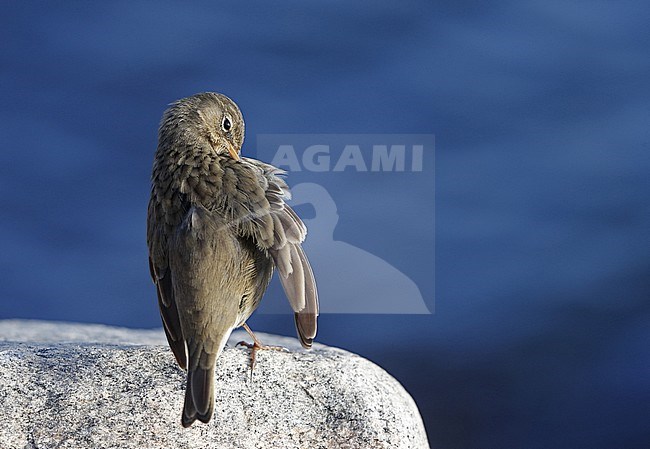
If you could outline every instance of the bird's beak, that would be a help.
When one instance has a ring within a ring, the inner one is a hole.
[[[237,151],[232,144],[228,143],[228,151],[230,155],[234,160],[239,161],[240,159],[240,157]]]

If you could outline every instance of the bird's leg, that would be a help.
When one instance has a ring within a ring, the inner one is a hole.
[[[251,379],[256,360],[256,354],[258,350],[273,350],[286,352],[289,351],[285,348],[280,346],[275,346],[263,345],[249,327],[245,322],[243,325],[244,328],[253,340],[253,344],[242,341],[238,342],[236,346],[245,346],[251,350],[250,359]]]

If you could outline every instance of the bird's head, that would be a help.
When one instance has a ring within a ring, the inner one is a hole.
[[[238,161],[244,138],[244,121],[241,112],[236,104],[228,97],[218,93],[207,92],[194,95],[174,102],[165,112],[162,119],[159,132],[159,145],[165,148],[186,146],[202,148],[207,146],[210,150],[222,155],[228,155]]]

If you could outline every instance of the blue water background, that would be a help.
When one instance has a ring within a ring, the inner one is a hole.
[[[150,171],[159,117],[169,101],[201,91],[218,90],[235,98],[247,117],[247,146],[260,134],[297,133],[435,133],[435,313],[431,315],[322,315],[318,340],[357,352],[381,365],[403,383],[421,408],[432,448],[575,448],[650,447],[650,36],[648,2],[581,1],[533,1],[499,2],[245,2],[2,2],[0,33],[0,318],[31,318],[104,323],[134,327],[158,327],[159,319],[146,261],[145,223]],[[377,184],[366,195],[386,198],[389,221],[391,200],[413,208],[399,232],[387,236],[360,204],[364,186],[352,178],[331,188],[339,207],[339,234],[408,273],[430,264],[433,256],[404,257],[394,249],[414,244],[434,230],[418,226],[417,215],[432,208],[434,192]],[[290,315],[265,315],[252,318],[252,328],[293,335]]]

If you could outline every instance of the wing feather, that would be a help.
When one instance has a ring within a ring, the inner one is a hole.
[[[232,169],[249,170],[245,175],[238,176],[237,198],[228,199],[225,203],[240,209],[229,211],[239,226],[240,235],[252,238],[260,249],[268,252],[273,260],[289,302],[294,312],[297,331],[302,346],[310,348],[317,331],[318,297],[314,275],[308,260],[301,246],[307,232],[305,225],[293,210],[284,201],[290,197],[288,186],[280,176],[285,172],[255,159],[242,158],[245,164],[235,164]]]
[[[186,350],[173,290],[172,274],[169,269],[165,247],[165,239],[158,227],[164,225],[160,221],[156,222],[154,218],[156,213],[154,205],[150,203],[148,221],[149,266],[151,277],[156,287],[159,309],[166,337],[169,345],[179,366],[185,370],[187,366],[187,359]]]

